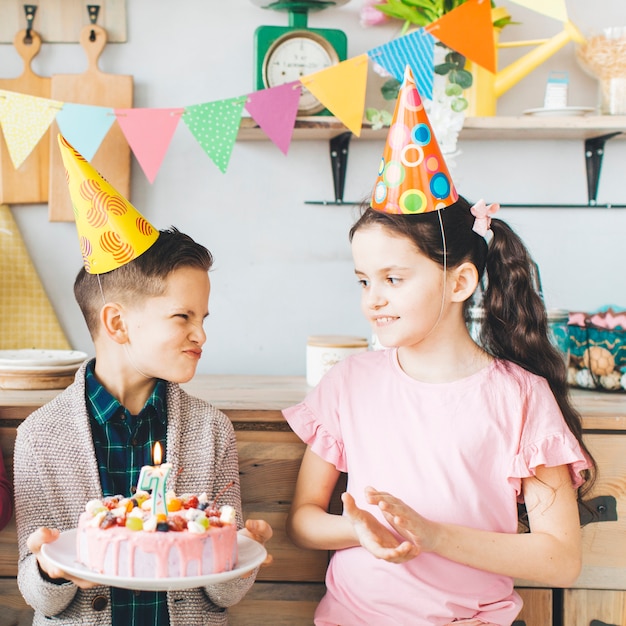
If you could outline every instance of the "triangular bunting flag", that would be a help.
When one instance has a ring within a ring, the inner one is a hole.
[[[257,91],[249,94],[245,107],[252,117],[269,138],[276,144],[286,156],[292,138],[302,87],[299,80],[274,87]]]
[[[63,104],[62,102],[8,91],[0,90],[0,122],[9,154],[15,168],[18,169],[31,153],[56,116]]]
[[[241,96],[235,98],[193,105],[186,107],[182,117],[185,123],[202,148],[224,174],[226,171],[241,121],[241,115],[248,96]]]
[[[494,74],[496,69],[494,33],[491,17],[491,4],[489,0],[469,0],[430,24],[426,28],[432,35],[452,49]]]
[[[116,118],[112,108],[98,106],[69,103],[64,103],[61,111],[57,114],[56,121],[62,134],[67,140],[88,162],[92,160]]]
[[[553,18],[562,22],[566,22],[568,18],[567,10],[565,0],[510,0],[514,3],[549,17]]]
[[[181,116],[185,108],[166,108],[162,109],[142,108],[133,108],[131,109],[115,109],[115,115],[129,145],[149,182],[153,183],[169,146]]]
[[[365,105],[365,97],[367,77],[367,54],[362,54],[317,72],[304,76],[300,80],[304,86],[350,130],[356,137],[360,135]]]
[[[404,73],[407,65],[411,67],[420,94],[425,98],[431,99],[434,73],[434,48],[435,40],[428,32],[421,28],[405,36],[395,39],[384,45],[368,50],[367,54],[372,61],[380,65],[400,82],[404,80]]]

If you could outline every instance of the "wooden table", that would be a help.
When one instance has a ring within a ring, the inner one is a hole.
[[[314,608],[324,591],[323,581],[329,554],[324,551],[299,550],[290,543],[283,531],[304,446],[282,418],[281,410],[300,401],[309,390],[303,377],[199,375],[183,387],[192,394],[208,401],[225,412],[234,424],[238,441],[244,516],[266,518],[274,527],[274,537],[268,547],[274,557],[274,563],[261,571],[257,582],[244,600],[230,611],[232,625],[277,626],[311,625]],[[539,588],[518,580],[526,604],[518,622],[527,626],[551,626],[553,622],[553,598],[556,611],[563,614],[563,624],[567,626],[588,626],[593,618],[610,625],[626,624],[626,395],[572,390],[574,403],[583,416],[585,437],[600,466],[600,477],[591,497],[601,495],[615,498],[618,520],[588,524],[584,530],[585,568],[575,587],[565,591]],[[15,583],[16,567],[15,528],[13,522],[0,535],[0,625],[31,623],[32,615],[21,599]],[[10,470],[16,426],[31,412],[57,395],[57,390],[0,390],[0,445]],[[337,499],[332,506],[339,510]]]

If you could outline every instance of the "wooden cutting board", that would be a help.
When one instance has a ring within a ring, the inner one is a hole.
[[[81,30],[80,42],[87,56],[89,68],[82,74],[61,74],[52,76],[51,85],[51,98],[63,102],[119,108],[131,108],[133,100],[133,77],[129,75],[117,75],[102,72],[98,66],[98,59],[106,44],[107,37],[104,29],[96,25],[88,25]],[[95,169],[123,195],[130,200],[130,167],[131,159],[130,148],[118,124],[114,123],[91,162]],[[64,168],[57,140],[58,126],[56,122],[51,125],[50,160],[49,221],[74,221],[73,211],[66,181]]]
[[[0,203],[15,204],[44,203],[48,201],[49,174],[49,133],[45,133],[33,151],[17,170],[13,164],[0,129]],[[51,87],[51,78],[37,75],[31,68],[32,59],[39,53],[41,46],[41,37],[31,29],[31,43],[26,43],[26,30],[19,31],[14,39],[14,46],[24,62],[24,69],[21,76],[11,79],[0,79],[0,89],[50,99]]]

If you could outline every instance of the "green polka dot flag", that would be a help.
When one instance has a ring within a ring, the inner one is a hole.
[[[234,98],[188,106],[186,106],[182,118],[202,148],[223,173],[225,174],[236,139],[244,106],[247,100],[247,95]]]

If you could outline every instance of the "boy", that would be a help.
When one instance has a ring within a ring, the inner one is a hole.
[[[98,586],[72,577],[50,564],[40,551],[43,544],[56,540],[60,531],[74,528],[87,500],[103,496],[133,493],[142,465],[151,465],[154,442],[160,441],[172,466],[168,488],[178,493],[206,491],[212,497],[234,482],[220,497],[220,503],[235,506],[239,528],[242,522],[235,434],[228,418],[209,404],[186,394],[178,385],[193,378],[206,336],[202,325],[208,315],[210,251],[175,229],[157,231],[60,137],[85,264],[74,284],[75,295],[94,341],[96,358],[81,365],[73,384],[19,426],[15,449],[15,494],[19,552],[18,583],[25,599],[35,610],[34,624],[47,624],[52,617],[57,624],[147,624],[164,625],[227,624],[226,607],[240,601],[255,580],[253,575],[206,587],[174,592],[141,592]],[[264,544],[272,535],[271,527],[263,520],[248,520],[244,534]],[[72,187],[73,177],[85,178]],[[87,199],[88,211],[79,210]]]

